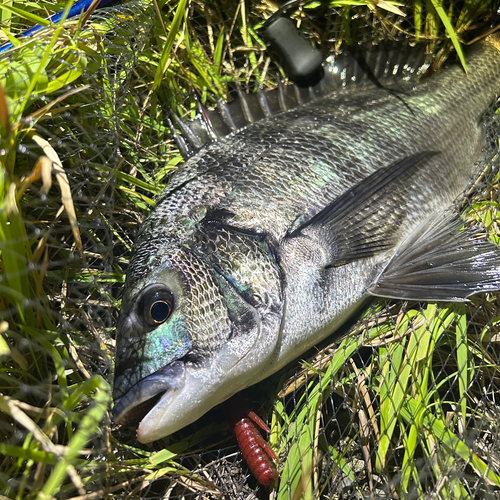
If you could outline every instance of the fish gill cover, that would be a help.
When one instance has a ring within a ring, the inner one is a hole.
[[[234,81],[246,92],[274,88],[283,72],[270,57],[258,29],[279,7],[277,3],[251,0],[244,2],[179,1],[175,2],[130,2],[53,26],[27,40],[15,40],[13,36],[65,6],[51,2],[4,2],[0,8],[2,33],[16,45],[0,58],[0,266],[0,495],[15,499],[173,498],[498,498],[500,494],[500,407],[498,403],[500,366],[500,294],[479,294],[463,305],[375,300],[343,330],[343,339],[327,342],[250,391],[249,396],[271,427],[269,441],[279,458],[279,479],[275,488],[260,488],[242,461],[228,426],[217,410],[169,438],[146,447],[136,441],[135,428],[117,427],[110,419],[112,365],[114,357],[114,329],[134,234],[168,180],[168,173],[183,161],[167,124],[170,110],[185,119],[196,117],[198,100],[212,109],[220,98],[229,100],[236,95]],[[327,56],[347,45],[392,41],[403,46],[413,42],[425,46],[435,72],[456,48],[463,62],[462,46],[492,29],[499,4],[484,1],[430,2],[340,1],[303,3],[287,10],[302,35]],[[466,220],[499,243],[497,156],[482,166],[483,174],[462,199]],[[494,109],[490,111],[487,126],[489,142],[499,144]]]

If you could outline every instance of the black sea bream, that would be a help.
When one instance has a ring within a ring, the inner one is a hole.
[[[381,64],[397,75],[391,81],[378,69],[385,85],[374,85],[368,78],[330,91],[328,81],[341,80],[348,57],[329,64],[321,92],[302,90],[302,95],[316,94],[316,98],[295,99],[296,108],[287,110],[285,90],[259,95],[262,118],[204,146],[176,171],[153,211],[141,227],[131,259],[117,332],[114,418],[120,424],[139,418],[138,440],[147,443],[176,432],[240,390],[269,376],[337,329],[368,295],[408,299],[461,301],[477,292],[500,289],[500,251],[492,243],[477,241],[470,230],[461,230],[461,221],[452,204],[477,175],[474,165],[488,154],[482,118],[500,92],[500,39],[491,37],[473,47],[467,55],[468,75],[456,65],[416,84],[405,62]],[[222,108],[226,124],[232,125],[229,110]]]

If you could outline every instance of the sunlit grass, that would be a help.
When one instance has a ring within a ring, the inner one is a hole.
[[[133,234],[165,185],[167,174],[183,160],[172,141],[165,117],[170,108],[183,118],[196,115],[196,99],[212,107],[218,98],[229,99],[233,81],[252,92],[258,84],[271,89],[277,81],[258,29],[275,8],[270,2],[211,3],[182,1],[134,4],[105,19],[93,16],[85,25],[79,19],[53,27],[29,41],[12,39],[22,28],[66,6],[60,2],[5,2],[0,8],[3,34],[18,46],[0,59],[0,270],[0,454],[0,493],[9,498],[68,498],[89,494],[89,499],[123,495],[143,499],[157,480],[174,478],[163,485],[183,491],[221,493],[202,460],[183,458],[227,439],[227,425],[208,425],[149,451],[136,446],[133,433],[113,433],[109,417],[113,322],[120,305],[118,284],[123,283]],[[500,488],[499,469],[471,445],[465,431],[484,419],[493,422],[489,409],[477,404],[484,392],[496,387],[495,333],[499,323],[496,296],[486,296],[464,305],[376,304],[339,344],[306,364],[302,375],[276,387],[273,404],[271,444],[280,454],[281,479],[275,490],[278,498],[317,498],[340,472],[363,495],[382,477],[400,498],[427,491],[429,483],[441,481],[442,498],[471,498],[463,478],[452,475],[454,463],[467,464],[472,475]],[[494,3],[467,1],[454,6],[435,0],[404,5],[399,2],[331,1],[339,15],[322,15],[322,29],[316,27],[322,2],[312,2],[290,14],[324,51],[334,51],[340,43],[380,37],[396,38],[407,31],[437,51],[435,70],[455,48],[465,68],[460,42],[470,29],[489,31],[483,16],[489,15]],[[496,182],[487,194],[472,201],[473,212],[498,243]],[[334,413],[329,403],[334,394],[342,395],[353,419],[339,442],[324,432]],[[354,362],[359,349],[373,348],[369,363]],[[420,474],[418,461],[424,457],[430,465],[434,480]],[[326,456],[334,464],[327,479],[317,476]],[[398,25],[402,8],[410,21]],[[439,369],[443,358],[448,360],[444,370]],[[366,462],[361,475],[359,462]]]

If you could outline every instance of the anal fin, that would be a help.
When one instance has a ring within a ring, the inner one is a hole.
[[[468,297],[479,292],[500,290],[500,248],[491,242],[477,237],[477,230],[463,229],[463,220],[449,210],[438,215],[434,215],[419,226],[399,247],[391,260],[369,292],[373,295],[390,298],[415,300],[466,301]]]

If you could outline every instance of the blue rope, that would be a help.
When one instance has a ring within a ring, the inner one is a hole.
[[[94,0],[77,0],[71,7],[67,16],[67,19],[80,15],[82,12],[86,12]],[[16,36],[16,38],[27,38],[46,27],[42,25],[37,24]],[[47,20],[54,24],[58,23],[63,18],[64,10],[61,11],[49,17]],[[117,3],[121,0],[101,0],[96,8],[101,8],[113,3]],[[6,42],[0,46],[0,53],[5,51],[13,47],[12,42]]]

